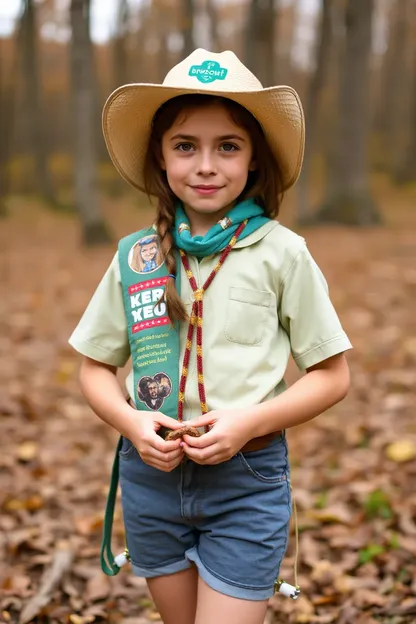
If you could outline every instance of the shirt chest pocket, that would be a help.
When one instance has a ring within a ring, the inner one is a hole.
[[[230,287],[227,305],[225,327],[224,332],[227,340],[244,345],[253,346],[261,344],[264,337],[266,321],[269,314],[273,299],[271,292],[235,287]]]

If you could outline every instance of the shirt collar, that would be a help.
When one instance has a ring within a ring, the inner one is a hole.
[[[278,221],[270,220],[245,238],[239,241],[234,245],[234,249],[242,248],[250,246],[256,243],[262,239],[278,225]]]

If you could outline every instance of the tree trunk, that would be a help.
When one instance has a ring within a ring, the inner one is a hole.
[[[303,0],[292,0],[291,4],[287,3],[284,11],[279,19],[277,38],[277,44],[275,47],[275,54],[277,59],[278,73],[278,79],[280,84],[292,84],[297,73],[296,60],[294,63],[293,53],[297,46],[296,38],[297,36],[298,24],[304,22],[303,6],[302,8]]]
[[[113,74],[111,82],[111,87],[116,88],[123,84],[128,83],[130,74],[129,69],[129,58],[127,48],[127,38],[129,30],[129,6],[127,0],[118,0],[116,22],[116,30],[113,39],[112,51],[113,69]],[[126,187],[124,182],[120,176],[113,170],[115,175],[108,180],[105,185],[105,190],[113,197],[121,195]],[[100,161],[101,159],[101,151],[104,151],[106,161],[108,157],[107,153],[100,129],[99,145],[100,149]]]
[[[35,173],[36,183],[44,199],[52,205],[56,205],[56,198],[48,166],[48,154],[46,125],[42,109],[41,98],[41,83],[38,59],[38,42],[35,9],[33,0],[24,0],[24,10],[21,18],[19,35],[22,54],[22,65],[26,106],[25,107],[25,114],[27,125],[30,135],[30,144],[35,163]]]
[[[2,51],[5,46],[6,40],[0,38],[0,138],[0,217],[5,217],[8,213],[6,203],[6,199],[10,189],[10,174],[9,169],[11,152],[12,134],[14,127],[14,119],[16,84],[16,77],[18,74],[14,57],[12,65],[12,71],[6,71],[4,65],[5,56]]]
[[[96,178],[97,156],[95,143],[94,122],[95,100],[93,90],[95,82],[94,78],[92,46],[89,31],[89,22],[90,0],[71,0],[71,25],[72,29],[71,52],[71,69],[74,124],[74,165],[75,187],[75,200],[81,221],[84,242],[91,245],[105,243],[111,239],[99,209],[96,187]]]
[[[407,38],[408,52],[406,60],[409,59],[409,69],[406,68],[405,76],[410,76],[408,80],[402,77],[401,86],[401,101],[398,102],[398,110],[396,114],[396,135],[399,140],[395,142],[396,150],[393,166],[393,175],[394,179],[397,184],[404,184],[416,180],[416,44],[411,36],[416,30],[416,3],[413,2],[409,7],[407,31]]]
[[[220,47],[218,31],[218,19],[217,10],[214,4],[213,0],[206,0],[206,12],[208,17],[209,23],[209,38],[211,42],[211,51],[216,52],[220,52]]]
[[[128,31],[129,12],[129,8],[127,0],[118,0],[117,21],[116,32],[114,37],[113,46],[114,78],[114,86],[117,87],[128,82],[128,77],[129,73],[128,68],[128,57],[126,47],[126,39]]]
[[[324,204],[316,216],[320,222],[334,222],[352,225],[368,225],[380,222],[380,216],[371,197],[369,182],[369,166],[367,149],[369,106],[369,65],[371,45],[371,27],[374,0],[348,0],[345,19],[346,33],[345,47],[340,68],[338,130],[336,134],[337,141],[334,162],[327,184],[327,195]]]
[[[183,56],[184,58],[190,55],[194,51],[195,47],[193,32],[194,24],[194,0],[183,0],[182,4],[183,8],[182,24],[183,24],[182,32],[184,40]]]
[[[408,91],[408,85],[405,77],[408,66],[407,59],[407,54],[410,34],[409,30],[409,13],[410,7],[409,0],[395,0],[391,10],[390,18],[391,28],[388,40],[388,46],[385,56],[382,70],[381,87],[378,98],[379,106],[375,126],[377,148],[376,159],[376,165],[380,169],[392,172],[398,160],[403,138],[402,128],[403,124],[403,119],[406,115],[406,102]]]
[[[318,111],[321,94],[326,82],[328,71],[332,36],[331,15],[331,0],[322,0],[322,9],[320,26],[318,36],[318,45],[316,62],[313,75],[310,83],[305,112],[306,122],[306,136],[305,151],[302,171],[299,182],[298,209],[298,220],[301,222],[307,222],[310,207],[309,196],[309,188],[311,163],[316,147],[316,139],[318,120]]]
[[[402,155],[402,159],[398,162],[395,173],[395,180],[397,184],[405,184],[416,180],[416,61],[414,64],[414,71],[413,82],[411,90],[411,112],[410,125],[408,131],[406,144]]]
[[[251,70],[265,87],[270,86],[274,83],[276,74],[275,43],[275,25],[277,10],[276,6],[277,0],[251,0],[248,12],[248,16],[246,30],[245,53],[245,63]]]

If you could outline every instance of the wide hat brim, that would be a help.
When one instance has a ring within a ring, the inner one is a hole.
[[[180,95],[200,93],[228,98],[245,107],[259,122],[263,130],[267,141],[281,169],[283,190],[290,188],[296,181],[300,173],[304,153],[305,131],[304,115],[299,97],[294,89],[288,86],[277,86],[258,90],[225,92],[222,90],[192,89],[145,83],[135,83],[121,86],[110,95],[104,106],[102,120],[104,137],[109,154],[117,170],[125,180],[141,191],[145,191],[144,174],[144,163],[151,131],[153,117],[160,106],[168,100]]]

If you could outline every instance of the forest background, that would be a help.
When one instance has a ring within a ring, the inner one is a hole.
[[[0,326],[0,561],[0,621],[25,623],[30,621],[81,624],[95,622],[142,624],[159,619],[142,579],[134,579],[127,568],[111,581],[100,572],[98,558],[104,505],[116,436],[91,413],[77,389],[78,358],[66,342],[113,254],[117,239],[149,223],[153,211],[148,199],[129,188],[117,175],[107,156],[100,128],[102,103],[114,88],[126,82],[161,82],[169,68],[198,46],[214,51],[232,49],[266,86],[286,83],[297,89],[304,104],[307,126],[305,161],[299,183],[286,195],[280,220],[303,235],[329,282],[331,296],[355,348],[349,355],[353,386],[346,400],[313,422],[288,432],[300,531],[299,581],[303,595],[296,603],[276,595],[270,602],[267,623],[409,624],[416,621],[416,427],[414,419],[416,400],[416,243],[416,0],[112,0],[113,16],[104,23],[109,1],[69,0],[22,0],[15,3],[4,0],[0,3]],[[293,583],[294,535],[281,574]],[[114,550],[123,548],[122,520],[117,508]],[[287,373],[290,382],[299,375],[292,363]],[[102,25],[106,35],[91,37]]]

